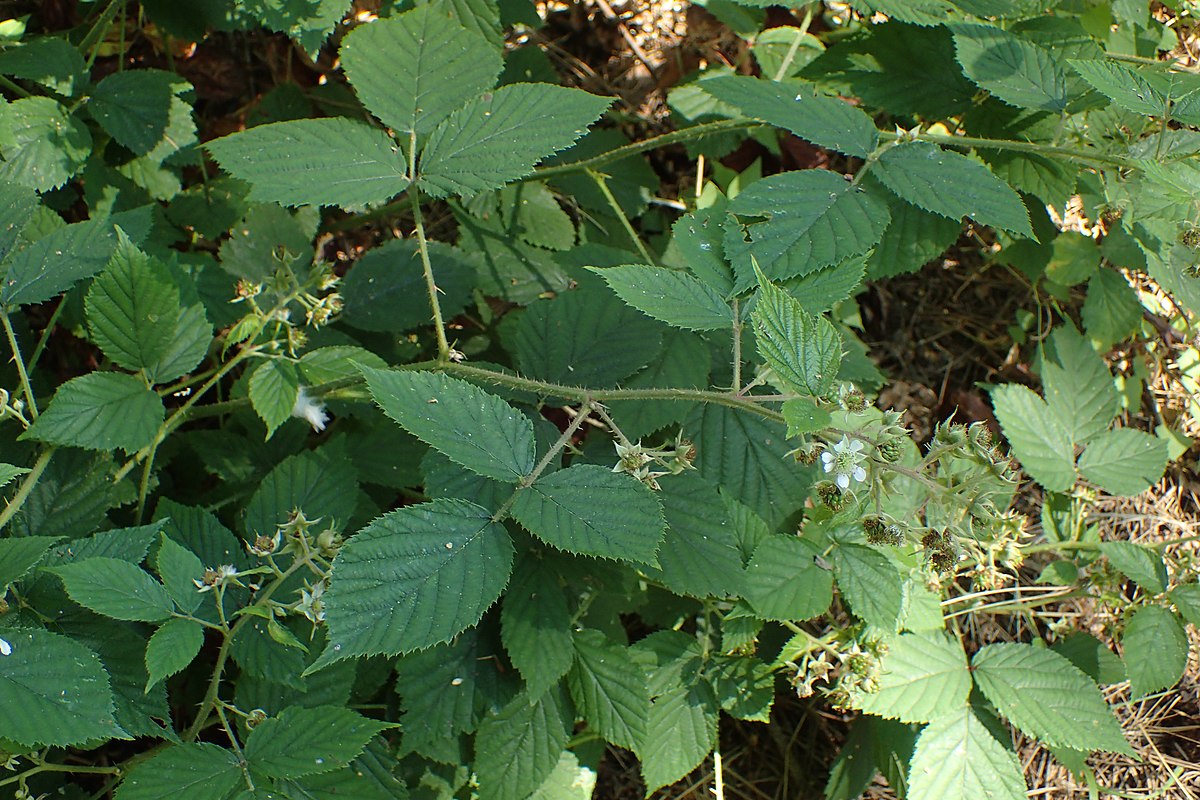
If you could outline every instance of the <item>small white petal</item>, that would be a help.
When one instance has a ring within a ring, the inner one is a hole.
[[[863,445],[862,441],[859,440],[855,440],[849,444],[849,449],[854,452],[862,451]]]
[[[827,472],[835,460],[835,456],[829,452],[825,452],[821,454],[822,460],[826,468]]]
[[[848,490],[850,482],[849,476],[843,474],[839,474],[836,479],[837,485],[843,490]]]
[[[4,639],[0,639],[0,656],[9,656],[12,652],[12,648],[10,644]]]
[[[855,469],[853,476],[854,480],[858,482],[863,482],[866,478],[866,470],[860,466]]]
[[[329,419],[328,415],[323,404],[309,397],[302,386],[298,393],[292,412],[293,417],[307,420],[314,430],[318,432],[323,431]]]

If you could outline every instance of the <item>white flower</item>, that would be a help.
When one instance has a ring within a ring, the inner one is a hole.
[[[0,639],[0,655],[5,656],[9,656],[12,652],[12,648],[10,644],[4,639]]]
[[[837,485],[843,490],[848,490],[851,478],[858,483],[866,480],[866,471],[862,464],[866,457],[862,452],[863,446],[862,442],[858,440],[851,441],[847,436],[843,436],[841,440],[832,446],[832,451],[826,450],[821,456],[825,472],[834,474]]]
[[[293,417],[307,420],[315,431],[322,432],[330,419],[322,403],[308,396],[304,387],[300,387],[292,412]]]

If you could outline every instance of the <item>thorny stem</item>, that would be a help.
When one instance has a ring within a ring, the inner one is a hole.
[[[656,263],[643,242],[609,188],[607,182],[607,176],[593,169],[588,169],[587,173],[594,181],[619,220],[627,234],[648,266]]]
[[[738,299],[734,297],[731,304],[732,312],[732,383],[731,390],[739,391],[741,387],[742,357],[741,352],[741,338],[742,326]]]
[[[38,416],[38,411],[25,363],[22,357],[13,327],[7,313],[0,311],[0,322],[2,322],[18,373],[22,388],[28,407],[30,418],[36,420]]]
[[[522,479],[513,493],[495,513],[492,517],[492,522],[498,522],[504,518],[519,493],[534,483],[557,456],[562,452],[569,443],[574,435],[587,419],[592,409],[592,402],[585,400],[581,412],[575,417],[553,445],[536,465],[529,475]]]
[[[450,350],[446,335],[438,294],[428,250],[420,204],[419,193],[415,190],[410,190],[409,197],[414,219],[414,223],[426,286],[431,306],[438,347],[438,360],[444,362],[449,360]]]
[[[47,466],[56,449],[51,447],[43,451],[31,469],[26,475],[20,487],[6,507],[0,514],[0,531],[4,528],[21,507],[31,493]]]

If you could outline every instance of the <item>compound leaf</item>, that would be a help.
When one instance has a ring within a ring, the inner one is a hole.
[[[1051,412],[1046,403],[1031,390],[1018,384],[1004,384],[993,389],[992,398],[997,418],[1015,454],[1028,474],[1048,490],[1062,492],[1070,488],[1075,482],[1074,447],[1068,432]]]
[[[121,450],[133,452],[151,442],[166,414],[161,398],[135,376],[112,372],[93,372],[66,382],[59,387],[47,408],[22,437],[49,443],[93,450]]]
[[[109,75],[99,82],[92,92],[87,108],[103,129],[119,143],[137,156],[145,156],[167,135],[172,99],[175,95],[174,86],[180,79],[173,73],[150,69],[118,71]]]
[[[173,746],[158,752],[132,768],[116,792],[116,800],[163,800],[183,796],[197,800],[225,800],[244,779],[236,754],[226,748],[206,743],[188,743]]]
[[[434,196],[469,195],[497,188],[531,173],[538,161],[568,147],[580,138],[612,102],[579,90],[546,84],[510,84],[469,102],[433,129],[421,155],[418,182],[422,189]]]
[[[1127,673],[1130,681],[1132,697],[1137,699],[1151,693],[1172,687],[1181,679],[1187,666],[1189,645],[1187,634],[1179,616],[1159,606],[1143,606],[1129,618],[1121,641]]]
[[[520,694],[496,714],[489,716],[480,724],[475,743],[475,766],[481,800],[526,800],[554,770],[566,745],[573,717],[567,701],[555,687],[533,702],[526,694]]]
[[[776,82],[745,76],[727,75],[703,81],[701,87],[719,100],[737,108],[745,115],[787,130],[819,146],[864,159],[874,150],[879,138],[873,121],[865,112],[840,99],[819,94],[811,83],[795,81]]]
[[[39,303],[52,298],[72,287],[79,281],[94,275],[105,267],[116,246],[116,239],[113,227],[109,222],[92,220],[65,226],[45,236],[34,243],[12,254],[0,290],[0,302],[11,307]]]
[[[550,545],[569,552],[637,563],[655,564],[657,550],[666,529],[661,504],[650,490],[635,478],[595,465],[581,464],[544,476],[517,494],[512,507],[512,516],[528,530]]]
[[[756,344],[760,353],[779,379],[796,392],[822,397],[836,381],[842,355],[842,340],[836,329],[825,318],[808,313],[794,298],[768,281],[761,274],[758,301],[752,316],[757,334]]]
[[[1079,460],[1079,468],[1084,477],[1112,494],[1123,496],[1137,495],[1154,485],[1161,479],[1168,460],[1168,450],[1166,442],[1159,438],[1139,430],[1122,428],[1103,433],[1092,440]]]
[[[907,723],[928,722],[953,713],[966,706],[971,687],[971,679],[962,645],[941,631],[928,634],[903,633],[887,640],[888,650],[881,660],[878,689],[873,692],[856,691],[852,698],[856,708],[864,712]]]
[[[1103,750],[1116,753],[1133,754],[1117,721],[1094,682],[1063,656],[1051,650],[1024,644],[1004,643],[983,646],[973,657],[972,666],[976,686],[1006,719],[1023,732],[1040,740],[1052,747],[1081,751]]]
[[[174,610],[174,604],[163,585],[138,566],[122,559],[103,557],[97,557],[53,567],[48,570],[62,578],[68,594],[76,602],[100,614],[116,619],[134,621],[159,622],[169,618]]]
[[[957,220],[968,216],[981,224],[996,227],[1027,238],[1034,238],[1027,211],[1018,194],[982,164],[957,153],[944,150],[930,143],[913,141],[896,145],[882,154],[872,175],[900,198],[927,211]]]
[[[185,669],[200,651],[204,640],[204,629],[201,624],[192,620],[180,618],[173,618],[164,623],[150,638],[145,651],[145,664],[148,676],[145,691],[147,692],[164,679]]]
[[[539,697],[572,668],[574,650],[571,617],[564,594],[553,573],[538,561],[527,569],[519,571],[505,594],[501,616],[501,637],[510,659],[525,681],[527,693]]]
[[[641,751],[643,775],[648,791],[652,791],[682,778],[698,766],[716,744],[720,704],[707,681],[700,680],[689,686],[673,687],[655,699],[650,710],[646,741]]]
[[[820,550],[799,537],[776,535],[770,537],[756,548],[745,572],[744,597],[758,615],[769,620],[784,621],[809,619],[825,612],[832,601],[833,579],[831,573],[816,563]]]
[[[627,649],[595,630],[581,630],[574,635],[575,662],[568,679],[571,695],[579,712],[589,724],[610,743],[635,751],[645,739],[650,703],[646,674]]]
[[[504,65],[499,52],[480,36],[467,30],[432,3],[397,16],[360,26],[345,37],[340,52],[341,61],[347,77],[363,104],[387,126],[400,134],[427,133],[453,111],[492,86]]]
[[[37,629],[22,630],[9,628],[3,631],[3,640],[8,644],[8,654],[2,657],[3,668],[0,672],[0,704],[4,709],[3,737],[28,747],[68,746],[111,737],[126,738],[114,719],[114,703],[108,676],[97,656],[82,644],[68,637]]]
[[[296,778],[343,768],[362,753],[369,741],[382,731],[391,728],[391,724],[367,718],[347,708],[330,706],[303,707],[293,706],[283,710],[278,716],[264,721],[254,728],[246,739],[244,754],[249,765],[273,778]]]
[[[344,118],[294,120],[262,125],[209,142],[205,145],[227,173],[251,184],[249,199],[292,206],[307,205],[327,205],[354,207],[385,201],[405,189],[409,183],[404,156],[395,142],[382,130]]]
[[[995,800],[1021,800],[1026,797],[1026,785],[1021,765],[1015,753],[998,740],[971,708],[965,706],[930,723],[918,738],[909,770],[908,796],[914,800],[974,800],[985,797]]]
[[[731,309],[714,289],[684,271],[641,265],[624,265],[602,269],[593,269],[623,301],[647,315],[673,326],[693,330],[711,330],[728,327],[732,324]]]
[[[954,36],[957,58],[967,76],[977,84],[1008,104],[1023,108],[1036,109],[1058,113],[1066,109],[1069,98],[1066,73],[1060,63],[1045,49],[1001,28],[972,24],[957,24],[950,26]]]
[[[107,267],[94,281],[85,301],[88,325],[92,338],[108,358],[121,367],[133,371],[150,367],[157,364],[171,344],[171,336],[181,311],[178,289],[165,266],[141,252],[121,232],[117,249]]]
[[[780,281],[813,272],[865,253],[879,241],[889,221],[887,204],[871,193],[858,191],[837,174],[823,170],[788,171],[756,182],[745,189],[729,204],[724,243],[727,256],[733,264],[737,278],[734,290],[740,292],[754,286],[753,262],[771,279]]]
[[[383,411],[404,428],[460,465],[478,474],[515,484],[532,471],[534,464],[534,439],[532,421],[502,400],[466,382],[437,373],[380,370],[363,366],[362,370],[373,398]]]
[[[377,519],[348,541],[335,560],[325,602],[330,644],[311,670],[342,658],[380,654],[394,655],[433,646],[476,624],[504,589],[511,571],[514,551],[510,537],[487,510],[466,501],[443,499],[395,510]]]

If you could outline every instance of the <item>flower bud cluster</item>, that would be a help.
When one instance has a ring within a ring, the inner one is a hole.
[[[0,389],[0,421],[10,417],[18,420],[26,429],[30,424],[24,415],[25,404],[21,399],[12,397],[7,390]]]
[[[694,469],[694,462],[697,452],[695,445],[690,441],[683,438],[681,432],[672,444],[665,444],[654,448],[645,446],[641,442],[633,443],[616,442],[615,447],[618,457],[618,462],[613,468],[613,472],[630,474],[654,490],[660,490],[657,478],[669,475],[677,475],[689,469]]]
[[[898,546],[904,543],[905,537],[902,529],[897,524],[889,524],[879,516],[869,515],[863,519],[862,523],[868,542],[875,545],[885,545]]]

